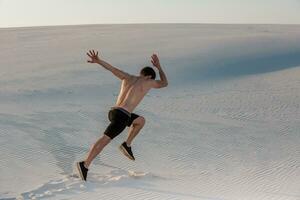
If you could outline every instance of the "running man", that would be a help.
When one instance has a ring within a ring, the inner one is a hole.
[[[131,148],[132,141],[138,134],[145,124],[145,118],[134,113],[133,112],[143,98],[151,88],[162,88],[168,85],[167,77],[161,67],[158,56],[154,53],[151,57],[151,61],[154,67],[156,67],[159,72],[160,80],[155,80],[156,74],[152,67],[147,66],[141,69],[139,76],[131,75],[111,65],[98,57],[98,51],[90,50],[87,54],[90,59],[86,62],[92,63],[96,63],[108,70],[119,79],[121,80],[121,88],[115,106],[110,109],[108,116],[110,123],[104,132],[104,135],[92,145],[85,160],[77,163],[77,167],[82,180],[86,181],[87,177],[88,169],[94,159],[110,141],[120,134],[126,127],[130,127],[127,140],[122,143],[119,148],[123,154],[132,160],[135,160]]]

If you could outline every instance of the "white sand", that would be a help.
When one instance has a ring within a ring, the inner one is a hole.
[[[300,200],[300,66],[300,26],[256,25],[97,25],[91,26],[75,26],[32,28],[0,29],[0,199],[134,199],[151,200],[155,199],[240,200]],[[137,161],[131,162],[118,151],[119,144],[126,138],[127,130],[112,142],[95,161],[91,167],[88,182],[81,182],[75,172],[74,163],[84,157],[90,146],[102,133],[108,124],[107,113],[114,102],[119,89],[119,81],[99,66],[87,64],[85,52],[90,48],[99,49],[104,59],[126,71],[137,74],[141,66],[150,65],[151,52],[157,52],[169,78],[169,88],[150,92],[135,112],[146,117],[146,125],[134,142],[133,148]]]

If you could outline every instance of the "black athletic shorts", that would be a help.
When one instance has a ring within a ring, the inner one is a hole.
[[[122,108],[112,108],[108,113],[108,119],[109,119],[111,123],[109,125],[106,129],[104,133],[106,135],[112,139],[119,135],[126,127],[127,126],[129,127],[135,119],[139,117],[139,115],[132,113],[130,113],[126,110]]]

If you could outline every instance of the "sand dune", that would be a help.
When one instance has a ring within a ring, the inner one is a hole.
[[[300,26],[264,25],[165,25],[104,25],[0,29],[0,175],[0,199],[149,199],[254,200],[296,200],[300,199],[300,151],[299,147],[300,111]],[[137,161],[131,162],[119,152],[118,147],[128,133],[123,133],[108,146],[92,165],[89,181],[85,183],[79,180],[73,164],[84,157],[90,145],[100,136],[108,123],[107,112],[114,102],[119,89],[119,83],[108,71],[86,63],[85,51],[91,48],[99,49],[106,60],[128,72],[137,74],[141,66],[150,65],[150,54],[158,51],[170,81],[169,88],[150,92],[135,112],[146,117],[146,126],[132,145]]]

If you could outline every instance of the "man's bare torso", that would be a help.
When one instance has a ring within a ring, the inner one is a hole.
[[[151,88],[150,83],[149,85],[149,80],[143,77],[131,76],[131,78],[122,80],[122,82],[120,92],[115,106],[117,107],[121,107],[126,110],[132,113],[133,111],[141,101],[143,98]]]

